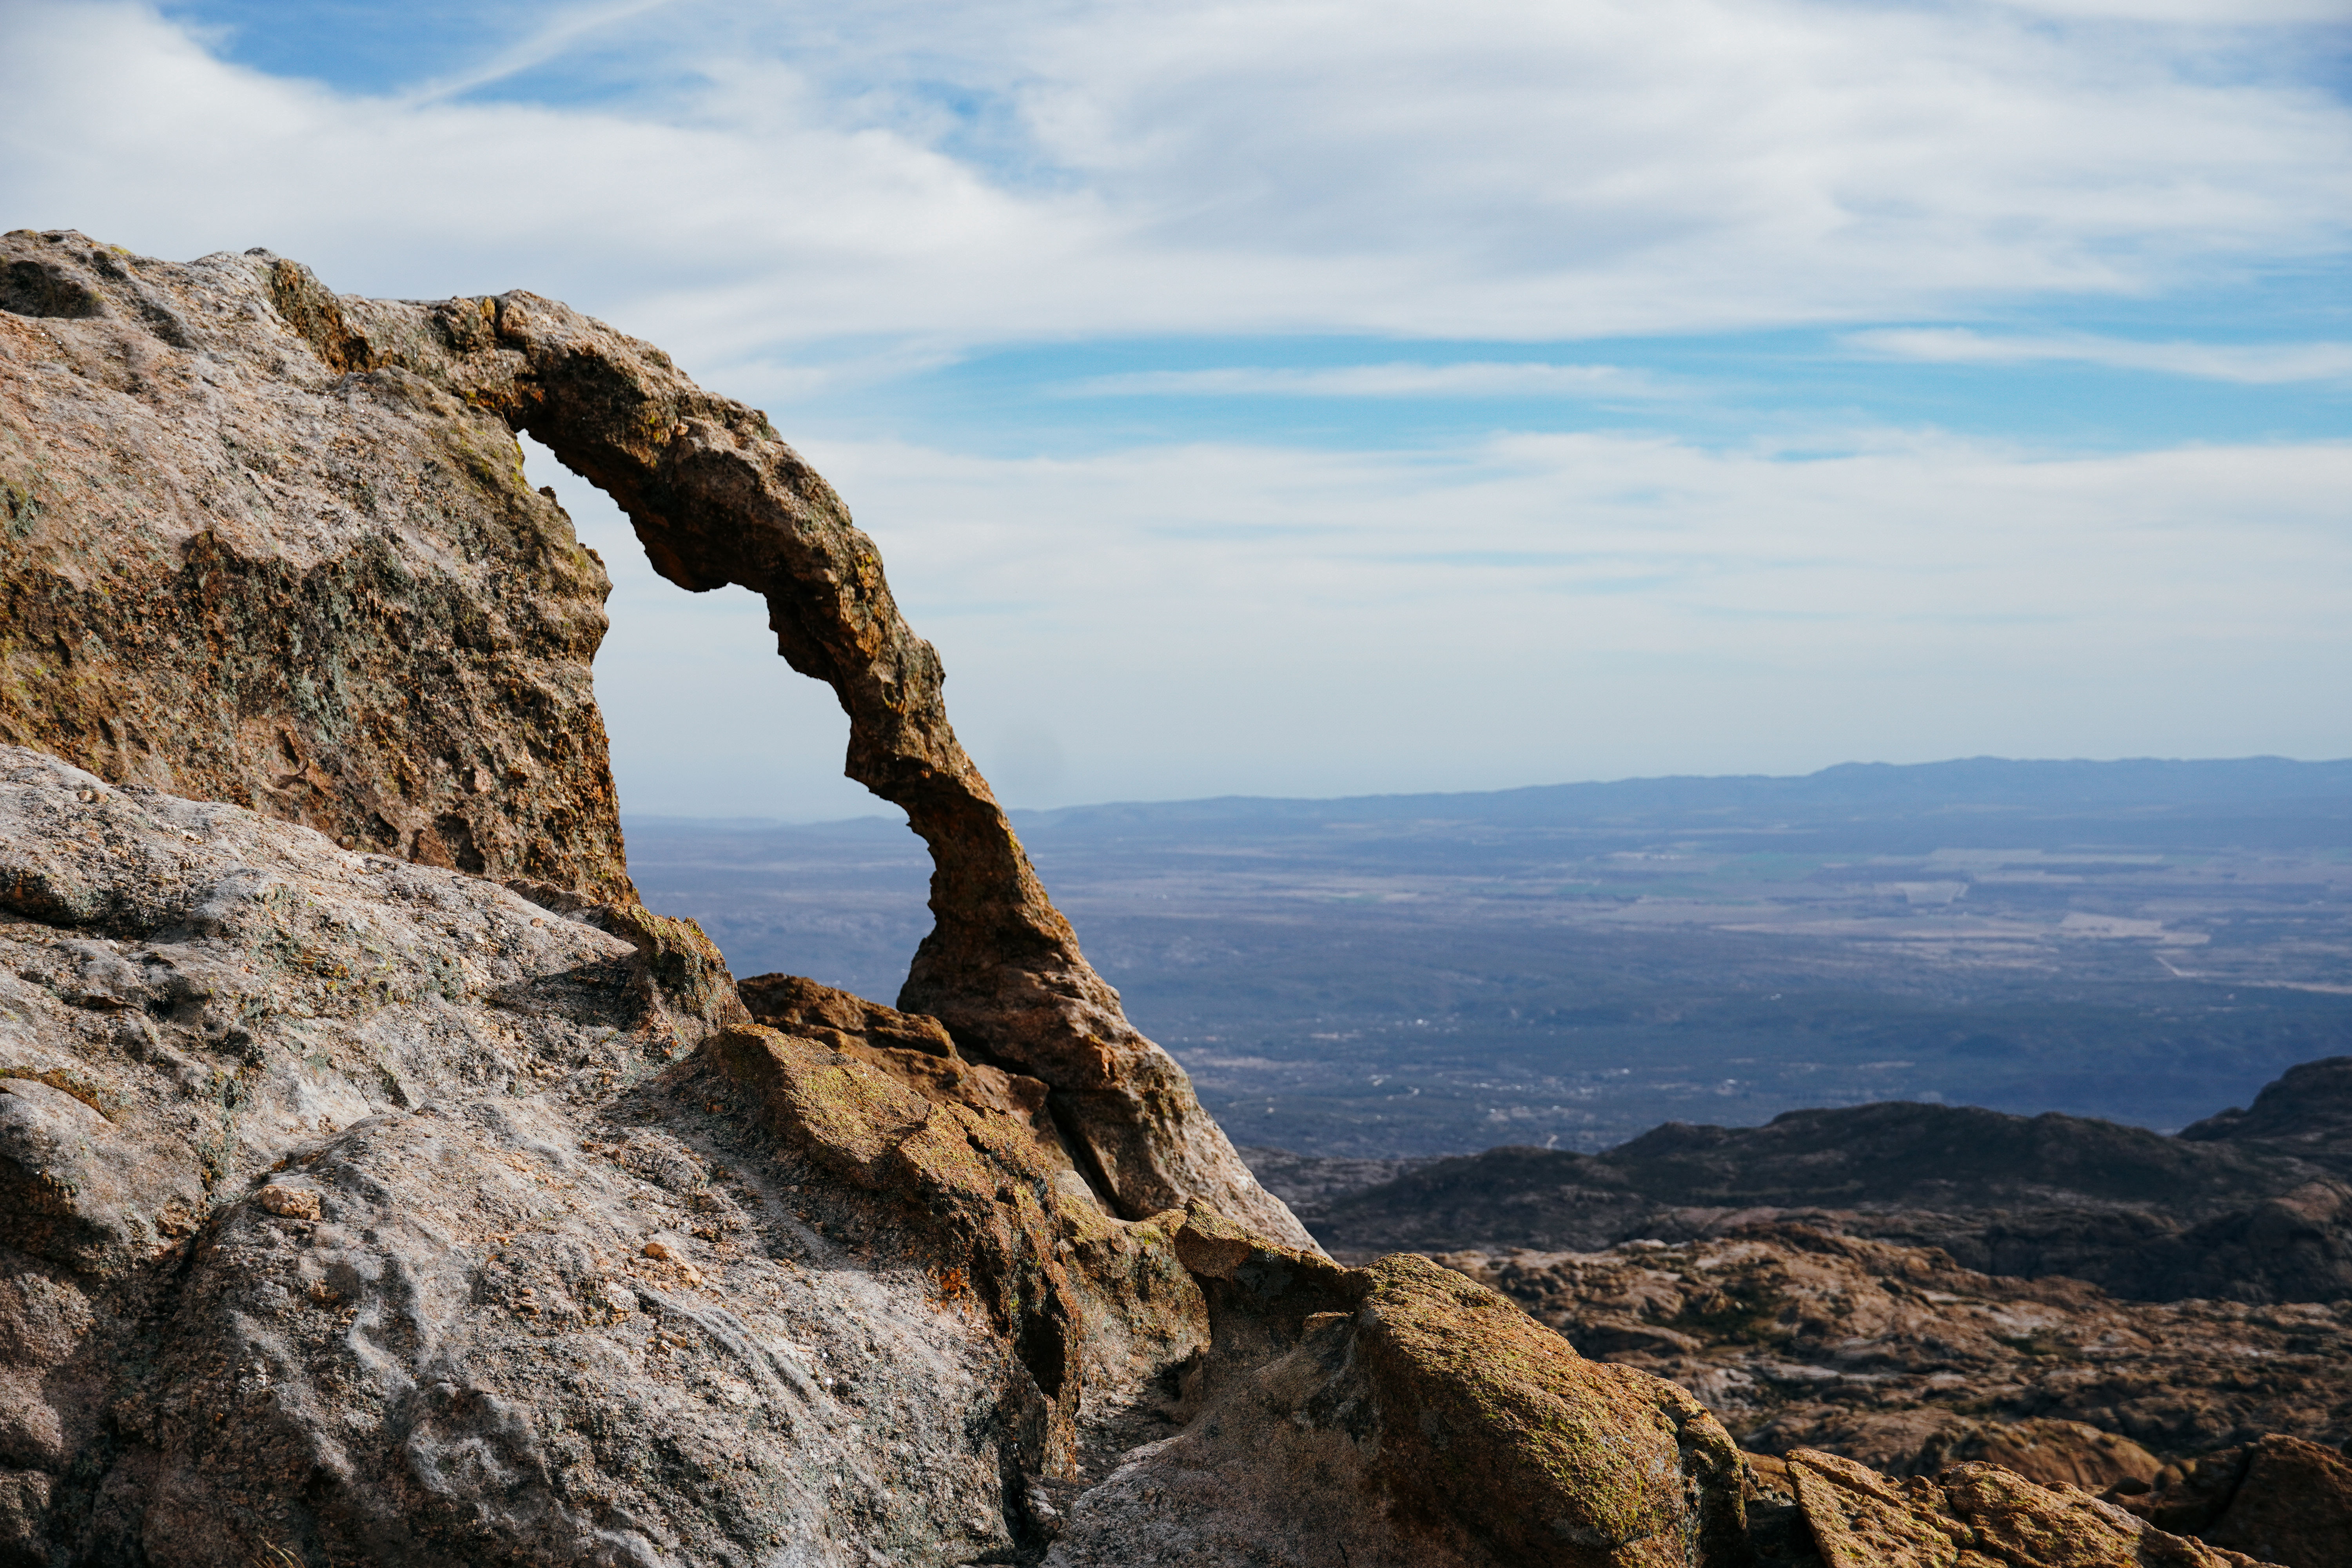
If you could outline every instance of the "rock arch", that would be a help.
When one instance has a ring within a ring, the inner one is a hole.
[[[1290,1245],[1315,1246],[1292,1215],[1252,1178],[1171,1057],[1127,1021],[1117,993],[1086,961],[1071,926],[1047,896],[1006,816],[947,720],[940,658],[898,613],[875,542],[855,526],[843,501],[755,408],[700,389],[662,351],[555,302],[523,291],[425,304],[339,299],[294,264],[272,258],[269,283],[278,311],[330,368],[350,375],[418,374],[531,436],[621,505],[657,572],[694,593],[737,584],[764,596],[780,654],[796,671],[827,682],[852,722],[845,773],[901,809],[931,852],[933,927],[915,955],[898,1006],[940,1018],[966,1052],[1041,1079],[1053,1089],[1055,1121],[1123,1216],[1134,1219],[1197,1197]]]

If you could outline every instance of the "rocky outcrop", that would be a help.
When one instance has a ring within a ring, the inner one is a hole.
[[[257,251],[177,265],[133,257],[70,232],[14,232],[0,243],[8,291],[0,303],[0,460],[14,548],[0,584],[0,738],[65,755],[105,777],[251,805],[363,849],[604,895],[627,893],[608,771],[588,680],[606,580],[556,506],[524,485],[514,431],[527,430],[622,504],[657,570],[694,592],[737,583],[763,595],[785,660],[830,685],[852,721],[847,773],[903,809],[932,851],[934,927],[917,954],[899,1005],[941,1021],[970,1058],[1048,1085],[1051,1113],[1094,1184],[1129,1219],[1201,1196],[1293,1246],[1315,1244],[1236,1157],[1171,1057],[1133,1027],[1044,891],[1003,814],[947,722],[939,657],[898,614],[877,550],[831,489],[753,409],[700,390],[659,350],[529,293],[422,303],[337,297],[298,264]]]
[[[2247,1568],[2255,1559],[2158,1531],[2127,1512],[2070,1487],[2042,1487],[1995,1466],[1971,1463],[1950,1467],[1933,1479],[1897,1482],[1836,1456],[1802,1450],[1791,1456],[1786,1470],[1824,1568],[1975,1568],[1980,1564],[2064,1563],[2069,1568]]]
[[[2103,1491],[2120,1483],[2153,1482],[2163,1464],[2278,1433],[2336,1446],[2352,1437],[2352,1302],[2260,1305],[2217,1301],[2138,1302],[2117,1300],[2082,1281],[1983,1276],[1931,1249],[1896,1247],[1782,1222],[1751,1226],[1706,1242],[1633,1244],[1593,1254],[1451,1253],[1442,1260],[1510,1296],[1590,1355],[1664,1375],[1700,1396],[1752,1450],[1779,1453],[1801,1447],[1837,1452],[1896,1476],[1927,1475],[1962,1458],[1997,1462],[2037,1480]]]
[[[2298,1568],[2344,1568],[2352,1563],[2352,1465],[2341,1452],[2289,1436],[2273,1435],[2250,1444],[2162,1468],[2150,1490],[2121,1499],[2122,1507],[2169,1531],[2196,1535],[2215,1544]]]
[[[2032,1278],[2068,1276],[2140,1300],[2327,1300],[2352,1294],[2352,1190],[2322,1100],[2286,1135],[2268,1136],[2270,1112],[2242,1136],[2208,1122],[2196,1139],[2055,1113],[2029,1118],[1969,1108],[1897,1103],[1787,1113],[1759,1128],[1667,1125],[1600,1156],[1513,1147],[1432,1164],[1367,1190],[1324,1201],[1316,1232],[1339,1257],[1447,1248],[1591,1250],[1633,1239],[1693,1240],[1774,1217],[1943,1251],[1977,1272]],[[2342,1079],[2337,1061],[2294,1069],[2312,1084]]]
[[[267,252],[159,264],[59,231],[0,241],[1,742],[0,805],[0,1564],[591,1563],[1272,1563],[1355,1568],[1731,1568],[1752,1560],[1852,1562],[1883,1537],[2017,1564],[2232,1561],[2084,1498],[1979,1462],[1898,1484],[1831,1456],[1743,1457],[1706,1402],[1634,1364],[1589,1358],[1488,1285],[1413,1256],[1336,1265],[1248,1174],[1167,1056],[1125,1022],[946,722],[937,657],[898,616],[870,541],[758,412],[699,391],[659,351],[526,293],[425,303],[343,299]],[[830,684],[852,720],[849,773],[903,807],[934,855],[933,931],[894,1009],[782,974],[737,984],[698,928],[650,913],[630,894],[589,679],[604,582],[556,507],[522,485],[515,430],[529,430],[622,502],[657,568],[691,590],[738,583],[764,595],[786,660]],[[2232,1468],[2158,1468],[2145,1498],[2281,1534],[2256,1504],[2312,1457],[2267,1438]],[[2024,1427],[1947,1442],[2036,1466]]]
[[[116,786],[37,752],[0,747],[0,1561],[68,1564],[917,1563],[1128,1562],[1140,1539],[1171,1562],[1229,1562],[1234,1541],[1257,1542],[1263,1561],[1359,1564],[1735,1563],[1745,1547],[1737,1456],[1722,1426],[1681,1391],[1634,1369],[1592,1363],[1495,1292],[1416,1258],[1353,1270],[1276,1243],[1198,1203],[1132,1222],[1109,1213],[1006,1074],[895,1070],[889,1053],[953,1067],[952,1045],[905,1016],[803,986],[753,988],[782,1029],[756,1022],[694,930],[625,904],[535,903],[492,881],[364,853],[237,807]],[[1291,1552],[1299,1496],[1316,1500],[1312,1542]]]
[[[2179,1136],[2187,1142],[2230,1144],[2290,1153],[2340,1171],[2352,1170],[2352,1057],[2337,1057],[2294,1066],[2262,1090],[2250,1109],[2232,1108],[2182,1130]]]
[[[15,232],[0,244],[0,741],[49,751],[112,781],[237,804],[319,829],[346,847],[502,879],[523,876],[618,897],[629,890],[591,662],[604,634],[607,577],[552,499],[528,487],[512,436],[498,415],[418,376],[348,375],[358,360],[337,301],[299,268],[261,254],[167,265],[67,233]]]

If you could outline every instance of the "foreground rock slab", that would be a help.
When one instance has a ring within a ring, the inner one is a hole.
[[[36,752],[0,750],[0,1562],[58,1564],[443,1563],[831,1564],[1135,1562],[1139,1542],[1171,1563],[1736,1564],[1746,1552],[1739,1458],[1722,1426],[1685,1392],[1636,1370],[1592,1363],[1496,1292],[1417,1258],[1353,1270],[1265,1237],[1199,1202],[1133,1222],[1110,1213],[1039,1110],[1043,1086],[959,1062],[938,1026],[802,983],[752,988],[778,1028],[757,1020],[698,931],[627,904],[536,903],[492,881],[363,853],[241,808],[119,787]]]

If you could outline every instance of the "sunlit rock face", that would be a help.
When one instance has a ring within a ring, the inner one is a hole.
[[[501,879],[521,877],[608,893],[627,891],[615,800],[589,667],[605,628],[606,574],[552,499],[528,487],[511,433],[497,413],[411,371],[357,368],[368,353],[340,322],[343,306],[299,268],[266,255],[216,256],[182,266],[135,257],[74,234],[20,231],[0,237],[0,738],[50,752],[111,781],[236,804],[316,828],[342,845]]]

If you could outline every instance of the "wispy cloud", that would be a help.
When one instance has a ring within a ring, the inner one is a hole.
[[[1507,362],[1399,363],[1329,367],[1238,367],[1131,373],[1093,377],[1068,384],[1066,393],[1081,395],[1203,397],[1255,396],[1357,398],[1509,398],[1643,399],[1676,395],[1678,391],[1650,373],[1608,365]]]
[[[400,95],[403,104],[416,108],[460,97],[561,59],[588,39],[646,15],[678,5],[680,0],[612,0],[606,4],[562,9],[542,21],[527,35],[466,70],[425,82]]]
[[[21,0],[0,8],[0,188],[14,223],[71,224],[157,255],[267,243],[311,262],[337,287],[404,294],[526,285],[569,299],[700,360],[822,339],[898,335],[973,342],[1087,333],[1327,332],[1493,341],[1948,316],[1990,299],[2148,290],[2267,260],[2338,257],[2352,239],[2352,109],[2246,42],[2226,72],[2189,33],[2056,27],[1997,6],[1803,0],[1381,0],[1339,26],[1327,0],[1146,7],[1104,0],[974,0],[969,5],[605,6],[562,13],[521,45],[408,99],[347,95],[233,67],[148,8],[98,0]],[[568,102],[483,101],[462,91],[544,62],[589,36],[602,60],[634,49],[659,90]]]
[[[1854,347],[1897,358],[1943,363],[2004,365],[2042,362],[2070,362],[2253,384],[2273,384],[2352,379],[2352,342],[2222,344],[2185,342],[2153,342],[2087,334],[2001,335],[1960,329],[1882,329],[1847,334],[1844,341]]]
[[[2341,0],[1999,0],[2017,10],[2064,17],[2103,21],[2169,24],[2220,29],[2340,23],[2346,18]]]
[[[1522,435],[1419,452],[1335,452],[1231,444],[1148,447],[1070,459],[985,458],[908,443],[814,439],[801,444],[882,545],[898,598],[951,671],[957,728],[988,768],[1021,736],[1054,735],[1069,760],[1056,800],[1454,787],[1671,772],[1796,771],[1861,756],[1912,761],[1944,755],[2347,754],[2352,725],[2336,694],[2352,681],[2350,445],[2210,447],[2059,460],[1949,437],[1884,432],[1810,459],[1613,435]],[[856,793],[833,783],[843,738],[827,694],[785,669],[751,595],[687,596],[654,578],[625,526],[580,481],[552,479],[620,578],[597,681],[635,809],[821,815],[858,809]],[[722,770],[707,764],[711,735],[759,757]],[[734,722],[750,701],[791,705],[792,720]]]

